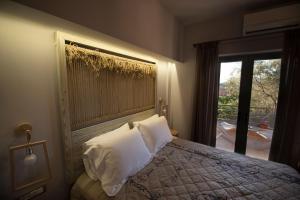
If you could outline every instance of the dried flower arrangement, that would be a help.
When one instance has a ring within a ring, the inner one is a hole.
[[[131,75],[135,78],[142,78],[145,76],[150,76],[155,78],[156,74],[156,69],[154,64],[146,63],[129,59],[124,58],[117,56],[112,55],[97,51],[79,47],[74,44],[65,44],[66,52],[66,56],[68,63],[72,64],[74,61],[79,60],[83,61],[87,67],[90,67],[98,76],[101,72],[101,70],[107,70],[125,75]]]

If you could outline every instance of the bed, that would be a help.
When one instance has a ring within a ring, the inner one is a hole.
[[[57,33],[57,47],[59,58],[59,86],[61,126],[64,149],[65,169],[65,179],[71,191],[70,197],[74,200],[131,199],[141,200],[145,199],[158,200],[175,199],[173,200],[189,199],[193,200],[198,199],[300,199],[300,175],[292,168],[282,164],[250,158],[239,154],[227,152],[178,138],[172,140],[150,159],[152,161],[128,179],[114,197],[108,197],[103,190],[99,181],[94,181],[85,173],[82,148],[83,144],[91,139],[116,129],[127,123],[146,119],[155,114],[163,106],[158,102],[156,73],[144,74],[142,79],[133,79],[128,76],[122,76],[118,73],[100,73],[81,66],[86,66],[86,61],[69,55],[66,50],[66,45],[74,42],[78,45],[87,44],[82,46],[96,50],[97,56],[101,58],[98,51],[102,45],[92,47],[93,41],[82,40],[66,34]],[[154,62],[150,62],[150,66],[143,72],[155,72]],[[136,74],[136,68],[128,67],[130,74]],[[91,56],[95,60],[95,52],[84,57]],[[91,69],[100,69],[98,65]],[[129,79],[124,83],[124,77]],[[114,83],[107,86],[107,82]],[[130,86],[139,86],[136,88]]]
[[[108,197],[103,191],[99,182],[91,179],[84,173],[81,174],[73,186],[71,192],[71,199],[75,200],[118,199],[135,199],[139,200],[148,199],[154,200],[177,199],[248,199],[300,199],[300,176],[298,172],[292,168],[286,165],[252,158],[234,153],[228,152],[178,138],[174,138],[172,142],[168,143],[154,158],[148,165],[134,176],[130,177],[119,193],[113,197]]]

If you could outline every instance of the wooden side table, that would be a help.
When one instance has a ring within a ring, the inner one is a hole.
[[[170,129],[172,135],[176,137],[179,137],[179,132],[175,129]]]

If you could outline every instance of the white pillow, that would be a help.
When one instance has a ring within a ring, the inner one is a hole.
[[[138,127],[139,123],[144,122],[150,121],[154,119],[159,117],[159,115],[157,114],[156,114],[152,115],[152,116],[141,121],[137,121],[133,122],[133,126],[136,127]]]
[[[128,123],[126,123],[117,129],[95,137],[91,139],[84,143],[82,147],[84,152],[95,145],[97,145],[101,140],[106,139],[109,137],[114,137],[116,133],[116,135],[121,134],[130,130]],[[85,169],[86,172],[89,177],[94,180],[97,180],[97,176],[91,160],[86,156],[83,156],[83,161]]]
[[[168,143],[172,141],[172,137],[167,121],[163,115],[162,117],[154,118],[150,120],[144,121],[142,121],[138,123],[138,127],[141,132],[146,145],[148,148],[151,154],[155,155],[156,153]]]
[[[133,175],[143,168],[151,161],[152,157],[144,142],[140,132],[137,128],[135,128],[120,134],[113,134],[115,137],[108,136],[107,138],[102,138],[98,141],[97,145],[94,145],[85,151],[84,154],[92,163],[96,173],[97,179],[101,181],[102,187],[108,196],[113,196],[117,194],[123,185],[127,180],[128,177]]]

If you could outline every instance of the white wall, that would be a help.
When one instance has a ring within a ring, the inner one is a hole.
[[[160,54],[175,59],[179,59],[179,49],[181,24],[177,21],[173,15],[162,6],[159,0],[142,1],[140,0],[89,0],[86,4],[82,1],[66,0],[63,1],[59,0],[44,1],[36,0],[17,0],[18,2],[49,13],[106,34]]]
[[[50,161],[53,177],[47,185],[48,192],[39,198],[43,199],[62,199],[68,195],[64,185],[63,150],[59,124],[57,74],[57,68],[55,44],[55,31],[59,30],[73,35],[80,36],[103,45],[107,49],[157,62],[158,70],[158,88],[157,92],[159,97],[167,98],[165,78],[168,72],[167,67],[170,63],[177,63],[172,60],[130,44],[89,29],[16,3],[7,1],[0,3],[0,56],[1,60],[0,65],[0,88],[1,94],[0,135],[0,199],[12,199],[14,195],[11,191],[9,156],[9,146],[26,142],[24,136],[18,136],[14,134],[14,129],[19,122],[28,121],[33,125],[33,130],[32,141],[47,140]]]

